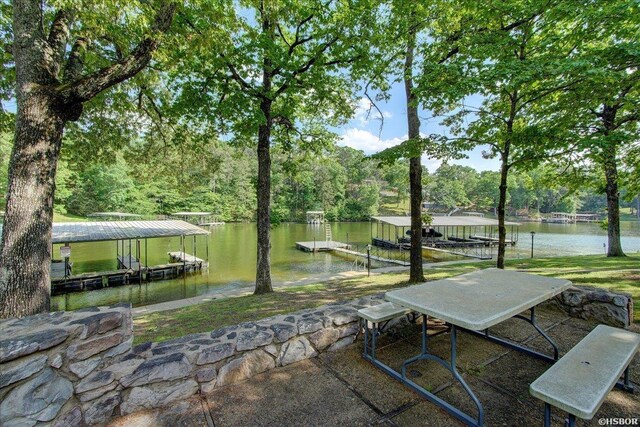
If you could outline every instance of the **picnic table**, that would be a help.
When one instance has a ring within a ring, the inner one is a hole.
[[[405,361],[400,372],[389,367],[375,357],[375,351],[363,356],[382,370],[411,388],[430,401],[438,405],[468,425],[482,426],[484,421],[484,411],[480,401],[459,373],[456,366],[457,344],[457,332],[459,328],[479,335],[484,338],[550,362],[558,361],[558,350],[556,345],[537,324],[535,316],[535,307],[565,290],[572,285],[570,281],[508,270],[492,269],[485,269],[454,277],[386,292],[385,299],[422,315],[422,350],[420,354]],[[449,370],[456,381],[460,383],[477,407],[477,418],[468,414],[407,378],[406,373],[407,366],[420,360],[436,361]],[[511,318],[521,319],[531,324],[553,349],[552,356],[531,349],[510,341],[490,335],[489,328]],[[450,359],[447,361],[429,352],[427,346],[427,325],[428,315],[446,321],[450,329]],[[520,314],[528,310],[530,315],[524,316]]]

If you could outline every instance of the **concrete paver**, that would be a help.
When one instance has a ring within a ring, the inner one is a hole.
[[[256,376],[252,380],[223,387],[206,396],[215,427],[234,426],[317,426],[366,425],[378,416],[374,410],[365,403],[342,382],[312,360],[306,360],[290,366],[275,370]]]

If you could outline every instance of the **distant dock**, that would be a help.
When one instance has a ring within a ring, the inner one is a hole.
[[[333,241],[327,241],[317,240],[319,241],[303,242],[296,242],[296,248],[303,251],[308,252],[322,252],[331,251],[335,249],[348,249],[352,246],[345,243]]]

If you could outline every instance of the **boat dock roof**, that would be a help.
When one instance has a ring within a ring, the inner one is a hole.
[[[206,216],[213,215],[213,213],[211,212],[176,212],[171,214],[171,216],[178,216],[182,217],[195,216]]]
[[[104,241],[138,239],[182,236],[201,235],[209,235],[208,231],[189,223],[179,220],[163,220],[161,221],[111,221],[89,222],[54,223],[52,231],[52,243],[62,243]]]
[[[469,216],[434,216],[432,222],[429,226],[433,227],[454,226],[498,226],[498,220],[481,217]],[[407,216],[372,216],[371,220],[389,224],[396,227],[411,227],[411,217]],[[520,225],[519,223],[506,221],[504,225]]]
[[[124,217],[133,218],[141,218],[142,216],[143,215],[138,214],[119,212],[94,212],[96,213],[91,213],[86,216],[89,217],[113,217],[126,218]]]

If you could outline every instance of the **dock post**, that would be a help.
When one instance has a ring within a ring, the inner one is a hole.
[[[148,256],[147,245],[147,238],[145,238],[145,264],[148,268],[149,263],[148,265],[148,258],[147,254]]]
[[[138,260],[138,264],[139,270],[138,268],[139,280],[139,284],[143,283],[142,282],[142,277],[141,272],[142,268],[142,264],[140,261],[141,256],[140,255],[140,243],[139,239],[136,239],[136,252]]]
[[[196,247],[196,235],[194,235],[193,238],[193,246],[194,258],[197,258]]]
[[[206,241],[206,258],[208,264],[209,262],[209,244],[208,240],[209,236],[207,236]]]
[[[186,275],[186,264],[185,245],[185,237],[183,234],[181,237],[182,244],[182,248],[183,266],[183,275]]]
[[[131,239],[129,239],[129,268],[131,268],[132,257],[131,253],[132,249],[131,243]]]
[[[316,239],[314,235],[314,242],[313,251],[315,254],[316,250]]]
[[[371,245],[367,245],[367,270],[368,276],[370,276],[371,260],[370,256],[371,249]]]

